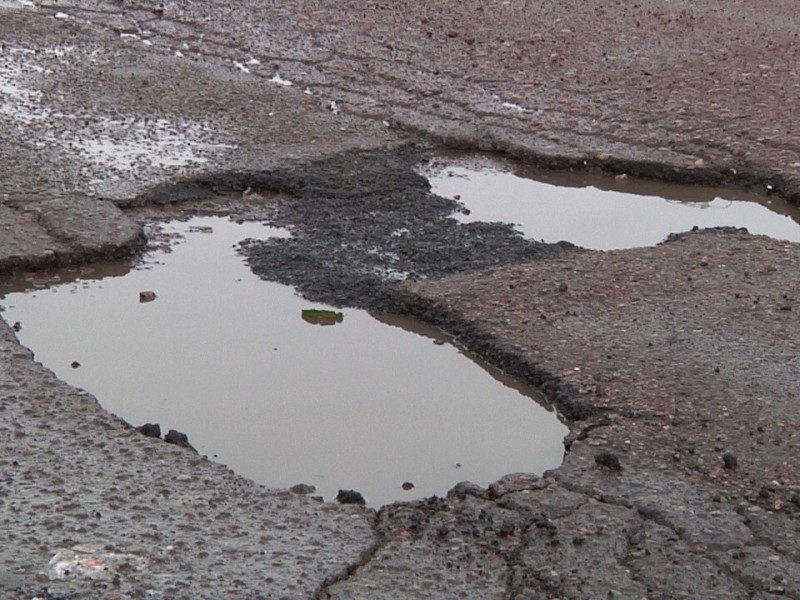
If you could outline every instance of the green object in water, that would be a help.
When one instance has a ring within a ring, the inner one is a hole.
[[[343,321],[344,313],[329,310],[313,309],[306,309],[301,311],[301,316],[304,321],[313,324],[326,326],[329,325],[334,325]]]

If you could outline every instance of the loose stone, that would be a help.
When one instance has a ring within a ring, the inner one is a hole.
[[[296,494],[301,495],[306,495],[314,493],[316,490],[315,486],[303,483],[294,485],[290,489],[290,491]]]
[[[161,437],[160,425],[155,423],[146,423],[137,429],[140,433],[148,437],[159,438]]]
[[[726,452],[722,457],[724,465],[726,469],[735,469],[738,465],[738,458],[736,454],[732,452]]]
[[[619,459],[617,455],[608,451],[604,451],[599,453],[595,454],[594,458],[596,463],[600,466],[613,471],[621,471],[622,467]]]
[[[179,432],[175,430],[169,430],[167,434],[164,436],[164,440],[168,443],[176,445],[181,447],[186,448],[196,453],[196,449],[189,443],[188,437],[185,433]]]
[[[365,505],[366,502],[362,494],[354,490],[339,490],[336,499],[339,503],[344,504],[356,504]]]

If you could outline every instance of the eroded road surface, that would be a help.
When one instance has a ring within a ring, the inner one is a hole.
[[[522,2],[174,2],[36,2],[0,0],[0,268],[4,272],[127,255],[145,245],[141,224],[167,210],[227,212],[292,228],[292,240],[247,246],[248,261],[259,276],[292,284],[315,300],[418,314],[452,333],[491,362],[540,386],[571,424],[563,466],[542,476],[513,474],[485,489],[464,482],[446,497],[371,511],[261,487],[184,448],[144,436],[38,365],[5,324],[0,329],[0,597],[9,599],[272,598],[800,598],[800,476],[798,464],[798,246],[733,231],[688,233],[655,248],[602,253],[525,241],[504,225],[459,225],[445,218],[453,201],[434,197],[413,167],[443,147],[503,152],[525,162],[552,167],[590,167],[690,182],[722,183],[799,199],[800,145],[795,120],[799,87],[797,10],[792,2]]]

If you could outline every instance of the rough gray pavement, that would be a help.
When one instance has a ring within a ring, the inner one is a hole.
[[[34,8],[13,2],[0,4],[0,75],[2,144],[0,148],[3,182],[0,191],[0,223],[6,232],[0,246],[0,270],[69,263],[88,251],[98,255],[127,253],[143,244],[142,231],[116,207],[133,205],[159,184],[207,172],[265,169],[352,149],[385,147],[398,138],[383,124],[334,113],[298,88],[254,78],[221,58],[190,53],[180,57],[167,48],[146,45],[121,24],[97,26],[78,15],[68,17],[65,6],[56,9]],[[96,238],[93,244],[74,237],[77,225]],[[63,205],[75,213],[71,225],[64,222]],[[127,23],[126,11],[114,7],[119,19]],[[86,223],[75,222],[79,212]]]
[[[577,395],[591,416],[575,426],[568,439],[564,465],[539,480],[514,479],[479,497],[505,509],[522,533],[508,536],[506,552],[516,557],[520,597],[646,597],[665,598],[800,597],[800,466],[795,458],[800,447],[800,415],[795,384],[800,374],[797,358],[800,330],[797,325],[799,245],[732,231],[713,231],[681,235],[659,247],[626,251],[573,253],[566,257],[407,285],[422,301],[407,300],[417,313],[469,340],[478,340],[500,365],[534,365],[555,377],[548,388],[554,402]],[[450,510],[477,500],[465,497]]]
[[[45,598],[480,598],[799,598],[798,516],[796,364],[797,247],[743,234],[694,235],[654,249],[605,254],[588,252],[433,282],[404,290],[405,310],[427,315],[498,364],[536,381],[575,421],[564,466],[542,477],[509,476],[486,490],[462,484],[446,499],[387,507],[380,514],[312,501],[258,486],[185,450],[145,437],[101,409],[95,399],[58,381],[17,344],[9,327],[0,326],[0,598]],[[137,205],[248,191],[244,184],[291,167],[361,151],[390,154],[409,141],[502,152],[544,167],[592,167],[690,182],[715,182],[800,197],[800,145],[795,120],[799,87],[797,8],[789,1],[686,1],[402,2],[54,2],[0,1],[0,271],[44,267],[130,253],[143,245],[142,231],[127,210]],[[214,181],[242,183],[216,190]]]
[[[557,165],[590,163],[667,177],[759,182],[795,195],[799,189],[798,132],[794,122],[800,79],[798,71],[800,17],[791,1],[644,0],[636,3],[569,0],[486,2],[481,1],[383,2],[349,0],[326,4],[312,0],[284,3],[206,1],[168,4],[147,0],[143,2],[57,2],[48,8],[88,21],[110,34],[124,35],[128,47],[139,46],[138,54],[175,53],[203,62],[216,60],[230,71],[249,70],[241,79],[267,82],[278,67],[280,76],[345,113],[361,115],[471,148],[502,151]]]

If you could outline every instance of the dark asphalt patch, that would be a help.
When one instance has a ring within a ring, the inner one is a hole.
[[[289,195],[277,208],[277,220],[294,232],[291,238],[246,242],[243,250],[253,271],[262,278],[293,286],[310,299],[340,306],[350,306],[375,310],[388,310],[396,307],[393,291],[399,281],[407,279],[434,279],[451,274],[505,264],[511,264],[575,250],[571,243],[548,244],[527,240],[515,232],[511,224],[495,223],[460,224],[450,216],[458,207],[455,201],[433,195],[426,179],[413,169],[421,158],[416,151],[407,149],[394,154],[353,152],[238,181],[254,190],[268,190]]]
[[[577,249],[569,243],[547,244],[522,238],[509,223],[460,223],[450,216],[459,208],[455,201],[431,194],[429,182],[413,168],[422,158],[420,149],[412,146],[385,153],[354,151],[321,160],[299,163],[275,171],[219,173],[160,187],[135,202],[162,205],[193,199],[210,199],[223,194],[250,192],[276,192],[282,195],[273,209],[272,225],[290,228],[293,234],[289,239],[249,240],[242,247],[251,268],[261,278],[296,287],[308,299],[335,305],[385,311],[396,304],[391,292],[400,280],[434,279],[451,274],[556,255]]]

